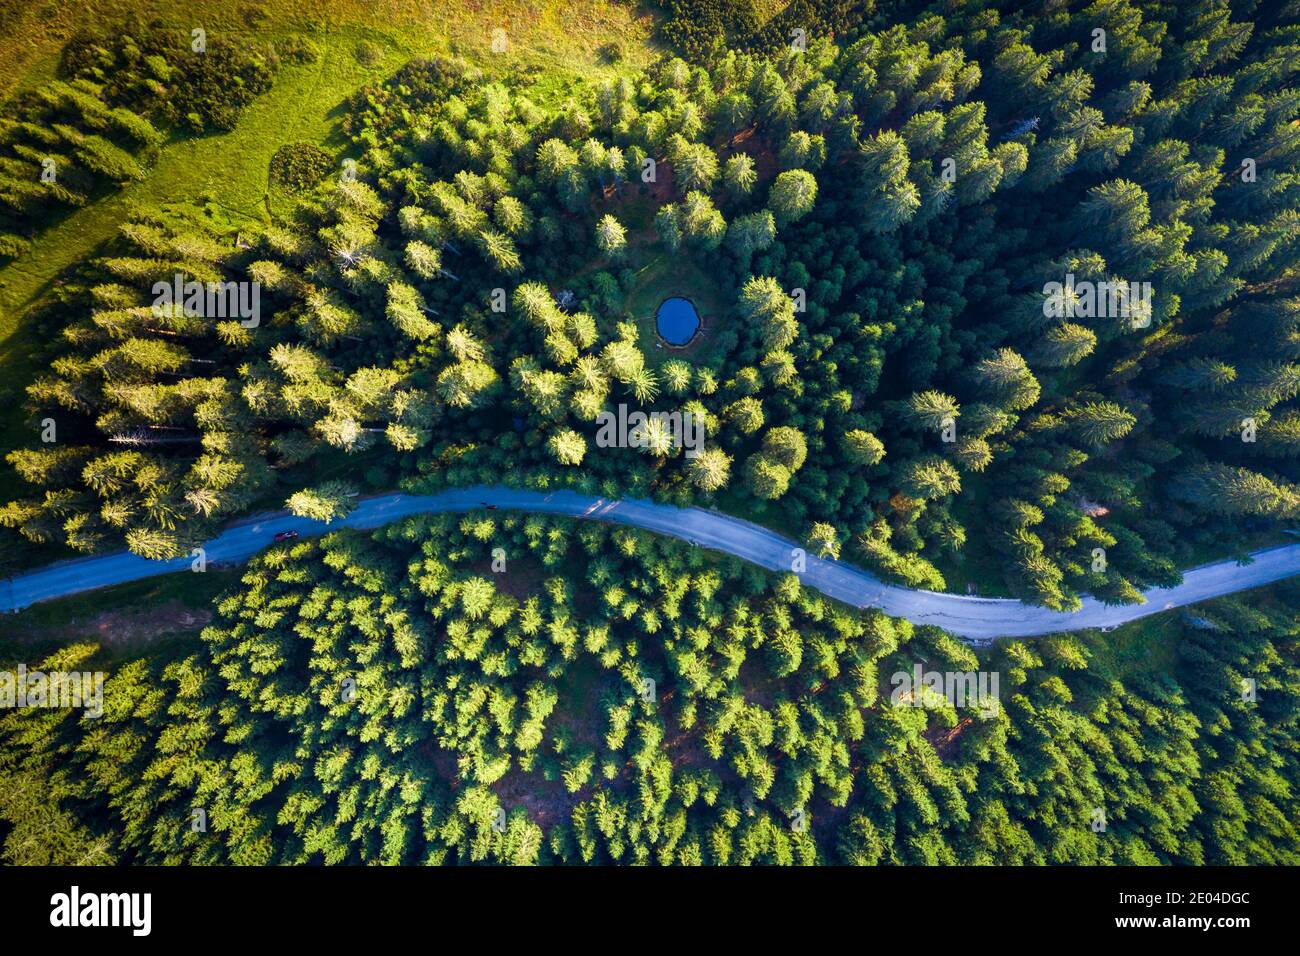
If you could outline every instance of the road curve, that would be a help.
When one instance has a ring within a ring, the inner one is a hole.
[[[727,553],[773,571],[790,571],[796,543],[768,529],[716,511],[671,506],[638,499],[613,500],[566,491],[544,492],[480,486],[421,496],[392,493],[363,499],[349,516],[330,525],[281,512],[252,517],[233,524],[204,546],[209,563],[242,563],[269,544],[276,533],[291,530],[308,537],[341,527],[374,528],[418,513],[465,512],[489,504],[505,509],[592,519],[638,527]],[[1108,606],[1089,597],[1078,612],[1063,613],[1009,599],[991,599],[912,589],[887,583],[851,565],[808,555],[800,580],[824,594],[860,608],[879,608],[889,615],[936,626],[975,642],[1115,625],[1165,610],[1264,585],[1300,573],[1300,545],[1287,545],[1255,552],[1250,564],[1225,561],[1189,570],[1178,587],[1147,590],[1145,605]],[[0,582],[0,611],[14,611],[41,601],[191,568],[189,557],[156,562],[125,552],[64,562]]]

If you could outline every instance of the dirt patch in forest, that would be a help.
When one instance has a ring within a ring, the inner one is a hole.
[[[964,730],[973,723],[973,717],[963,717],[953,728],[941,727],[928,727],[922,735],[934,748],[938,756],[942,759],[948,758],[955,749],[959,738]]]
[[[506,813],[521,806],[533,821],[544,829],[548,829],[557,822],[570,820],[575,805],[588,797],[593,788],[589,785],[571,794],[559,779],[547,781],[541,773],[522,771],[516,766],[492,787]]]
[[[750,651],[742,662],[738,676],[738,683],[745,699],[748,703],[757,705],[769,711],[776,705],[776,693],[781,689],[781,682],[773,678],[768,670],[768,662],[764,660],[762,651]]]
[[[95,614],[52,626],[31,624],[14,628],[10,634],[18,640],[54,641],[63,644],[93,641],[106,648],[120,650],[164,637],[173,637],[196,634],[211,621],[212,613],[208,609],[191,607],[179,601],[172,601],[146,609],[118,609]]]
[[[778,157],[766,136],[757,133],[755,128],[751,127],[744,130],[719,145],[717,150],[720,162],[725,163],[726,159],[738,153],[745,153],[753,159],[758,184],[765,183],[775,178],[779,171]]]
[[[621,185],[609,185],[593,202],[593,213],[598,216],[608,213],[614,215],[626,228],[629,254],[652,245],[660,240],[654,226],[654,218],[662,206],[678,200],[671,162],[666,159],[656,160],[655,181],[647,183],[640,180],[639,176]],[[589,263],[584,271],[589,271],[601,264],[598,260]]]
[[[521,602],[534,595],[540,593],[542,585],[549,575],[545,567],[530,557],[519,557],[513,558],[507,555],[504,571],[494,571],[492,559],[485,559],[471,565],[471,570],[492,582],[497,589]]]
[[[639,198],[645,199],[654,209],[674,201],[676,194],[675,180],[671,161],[666,158],[656,158],[654,170],[655,179],[650,182],[642,182],[639,175],[623,185],[606,186],[600,199],[606,204],[615,206]]]

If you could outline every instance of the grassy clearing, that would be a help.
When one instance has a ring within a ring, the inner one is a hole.
[[[0,0],[0,96],[52,76],[61,46],[79,30],[109,29],[130,11],[146,22],[156,19],[185,31],[199,25],[212,34],[219,31],[254,31],[261,36],[277,31],[295,31],[316,35],[333,28],[366,27],[415,48],[459,46],[465,54],[490,51],[494,30],[505,30],[507,54],[551,58],[570,64],[594,63],[611,55],[607,44],[618,44],[622,62],[644,62],[650,55],[649,41],[654,31],[656,14],[636,3],[607,0],[544,0],[525,3],[518,0],[291,0],[134,0],[83,0],[78,4]]]
[[[10,339],[21,315],[62,271],[87,257],[111,235],[132,203],[148,205],[205,197],[234,221],[268,219],[268,169],[271,156],[284,143],[302,141],[337,150],[344,145],[336,129],[344,100],[367,82],[391,73],[412,57],[452,51],[482,59],[482,51],[473,43],[450,42],[444,36],[351,24],[309,33],[324,53],[316,64],[283,65],[272,90],[249,107],[234,132],[174,142],[166,147],[148,178],[71,215],[41,235],[30,253],[0,271],[0,339]],[[577,71],[615,72],[589,58],[579,58],[559,71],[570,77]],[[504,62],[536,62],[541,53],[523,44],[503,57]],[[364,66],[355,53],[363,40],[375,45],[384,53],[378,61]],[[259,31],[258,38],[277,39],[293,31]]]
[[[1178,659],[1178,647],[1185,626],[1182,611],[1174,611],[1155,615],[1125,624],[1113,631],[1105,632],[1094,630],[1080,632],[1076,635],[1089,651],[1089,671],[1104,679],[1124,680],[1140,674],[1168,674],[1174,670]]]
[[[132,657],[145,645],[161,641],[193,641],[210,619],[213,599],[237,583],[241,570],[209,568],[204,574],[182,573],[107,588],[35,605],[16,614],[0,616],[0,664],[37,661],[59,647],[75,643],[98,643],[110,659]]]
[[[639,345],[653,366],[671,359],[680,358],[699,365],[709,365],[720,324],[726,320],[730,310],[726,308],[715,282],[691,258],[661,253],[651,256],[636,272],[636,283],[625,298],[624,308],[635,318],[639,331]],[[655,317],[657,308],[665,298],[679,296],[691,299],[700,315],[701,329],[691,344],[683,348],[670,348],[664,345],[656,332]]]
[[[741,471],[749,452],[745,452],[736,456],[732,464],[733,481],[715,496],[715,505],[718,510],[731,516],[755,523],[784,535],[803,545],[805,529],[779,501],[767,501],[752,494],[744,484]],[[851,554],[847,546],[843,553],[847,560],[860,564],[860,556]]]

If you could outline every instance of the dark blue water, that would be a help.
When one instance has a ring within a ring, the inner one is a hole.
[[[687,344],[693,339],[701,324],[697,310],[690,300],[679,297],[672,297],[663,301],[656,312],[656,328],[659,335],[667,342],[672,345],[682,346]]]

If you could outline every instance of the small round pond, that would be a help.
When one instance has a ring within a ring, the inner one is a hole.
[[[656,329],[660,337],[670,345],[685,346],[691,342],[700,328],[701,322],[699,315],[693,303],[688,299],[680,297],[671,297],[662,302],[656,313]]]

